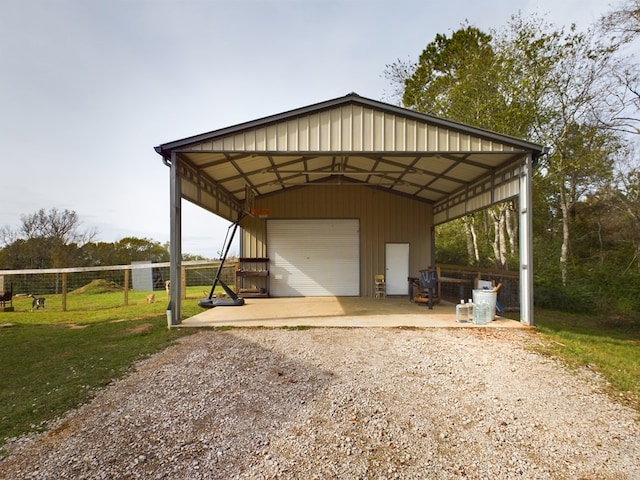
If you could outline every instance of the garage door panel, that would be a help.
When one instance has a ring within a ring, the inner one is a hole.
[[[270,288],[272,296],[359,296],[359,222],[355,220],[269,220],[267,228],[267,249],[270,260]]]

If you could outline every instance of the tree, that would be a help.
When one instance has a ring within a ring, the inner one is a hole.
[[[558,215],[561,241],[559,256],[563,284],[567,284],[572,220],[578,202],[611,178],[614,154],[618,151],[621,133],[629,130],[634,120],[627,115],[629,105],[626,99],[633,71],[619,55],[620,42],[609,42],[592,30],[582,33],[573,26],[567,29],[555,27],[537,16],[525,17],[516,14],[505,28],[486,34],[473,27],[465,26],[448,37],[440,34],[425,49],[412,69],[401,63],[386,66],[390,81],[403,81],[405,106],[505,134],[533,140],[553,147],[551,155],[537,173],[537,180],[544,179],[545,188],[551,188],[544,205],[552,215]],[[506,268],[518,230],[509,203],[491,209],[485,219],[485,237],[490,243],[495,265]],[[468,232],[469,255],[483,249],[472,247],[475,239],[474,225],[468,222],[458,230]]]
[[[604,196],[610,214],[615,212],[618,223],[615,230],[617,239],[632,246],[633,255],[627,266],[635,264],[637,270],[640,274],[640,166],[631,166],[626,169],[619,169],[612,185],[605,189]],[[634,159],[634,151],[630,150],[626,156]],[[636,165],[640,162],[636,161]]]
[[[94,230],[81,231],[80,228],[81,223],[76,212],[67,210],[61,211],[55,208],[51,208],[47,213],[43,208],[32,214],[25,215],[21,215],[21,225],[18,230],[19,236],[24,239],[43,238],[58,239],[63,245],[76,244],[80,246],[92,240],[98,233]]]
[[[640,76],[637,65],[632,56],[620,58],[619,62],[610,68],[609,76],[616,79],[620,87],[610,98],[609,104],[610,112],[615,127],[627,133],[640,134]],[[640,36],[640,0],[629,0],[602,18],[600,25],[602,34],[606,38],[619,49],[626,48],[632,52],[637,52],[637,41]]]
[[[640,35],[640,0],[629,0],[612,11],[602,19],[602,26],[605,31],[620,35],[620,40],[625,43],[632,41]]]
[[[95,266],[100,265],[124,265],[136,261],[141,261],[164,262],[169,261],[169,254],[168,245],[146,238],[127,237],[113,243],[102,242],[86,244],[82,249],[83,256],[87,265]]]
[[[503,39],[496,41],[493,36],[468,25],[453,33],[450,38],[440,34],[424,49],[417,63],[413,67],[401,61],[387,66],[386,75],[391,82],[402,82],[404,90],[402,98],[403,104],[407,107],[468,124],[514,136],[528,136],[539,116],[539,85],[535,71],[546,66],[536,55],[537,51],[521,38],[519,43]],[[500,268],[507,268],[509,256],[513,254],[516,244],[517,232],[510,202],[491,209],[493,235],[486,229],[484,238],[491,241],[494,265]],[[474,215],[455,222],[466,233],[469,264],[480,264]]]
[[[61,211],[53,207],[48,211],[41,209],[32,214],[21,215],[21,224],[15,232],[8,227],[2,228],[2,240],[5,246],[2,257],[4,265],[10,268],[48,268],[78,266],[83,262],[78,249],[93,238],[96,234],[95,230],[88,230],[84,231],[79,228],[81,224],[76,212],[67,210]]]

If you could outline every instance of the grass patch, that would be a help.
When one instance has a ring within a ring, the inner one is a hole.
[[[544,347],[538,349],[541,353],[558,357],[567,365],[574,368],[588,368],[601,374],[610,385],[609,392],[619,400],[640,412],[640,322],[634,318],[608,317],[535,310],[535,321],[539,332],[544,341]]]
[[[164,299],[149,305],[145,300],[147,292],[129,292],[129,306],[122,305],[122,291],[113,291],[110,285],[91,285],[82,292],[73,292],[73,309],[65,312],[48,306],[56,304],[47,297],[47,309],[31,312],[30,297],[14,299],[15,312],[0,312],[0,362],[3,372],[0,376],[0,447],[11,437],[45,430],[48,423],[89,400],[100,389],[127,373],[134,362],[162,350],[183,336],[195,333],[197,329],[167,329],[166,304]],[[187,298],[183,303],[183,316],[187,317],[203,311],[197,304],[204,287],[194,287],[187,290]]]

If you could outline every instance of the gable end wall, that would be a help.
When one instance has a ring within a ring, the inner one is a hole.
[[[360,223],[360,289],[362,296],[373,296],[373,275],[385,272],[385,243],[410,243],[410,275],[417,276],[419,270],[429,265],[432,257],[431,233],[433,222],[433,210],[431,205],[406,197],[392,194],[367,186],[342,186],[313,186],[291,189],[275,194],[256,199],[256,207],[271,209],[269,218],[276,219],[358,219]],[[267,251],[266,236],[267,222],[247,216],[242,222],[241,257],[264,257]]]

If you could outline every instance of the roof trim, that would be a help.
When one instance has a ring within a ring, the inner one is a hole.
[[[355,104],[387,112],[392,114],[454,130],[460,131],[468,134],[507,144],[531,151],[539,155],[543,153],[543,146],[514,137],[505,135],[445,119],[382,102],[359,96],[356,92],[351,92],[345,96],[299,108],[247,122],[170,142],[155,147],[156,152],[166,158],[170,155],[171,151],[234,134],[244,130],[262,127],[288,120],[295,117],[318,112],[349,104]]]

